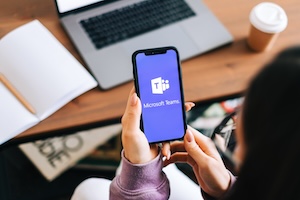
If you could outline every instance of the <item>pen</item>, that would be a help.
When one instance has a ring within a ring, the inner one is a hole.
[[[17,90],[1,72],[0,75],[0,83],[1,81],[13,95],[32,113],[35,114],[35,110],[26,100]]]

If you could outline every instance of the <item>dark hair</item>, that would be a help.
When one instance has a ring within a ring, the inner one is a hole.
[[[251,82],[245,94],[242,115],[242,124],[247,152],[237,180],[233,188],[229,193],[227,199],[237,199],[241,200],[254,199],[274,200],[279,199],[300,199],[300,118],[300,47],[295,47],[284,50],[275,59],[264,67],[255,77]]]

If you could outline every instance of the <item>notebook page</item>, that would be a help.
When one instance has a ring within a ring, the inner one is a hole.
[[[8,34],[0,40],[0,51],[1,63],[0,70],[22,94],[30,103],[35,108],[38,117],[42,120],[47,117],[77,96],[96,86],[97,82],[93,78],[87,71],[65,48],[37,19],[16,29]]]
[[[0,83],[0,144],[1,144],[14,137],[18,134],[26,130],[39,122],[39,119],[34,115],[29,112],[1,82]]]

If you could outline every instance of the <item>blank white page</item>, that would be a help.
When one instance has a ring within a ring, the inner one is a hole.
[[[39,121],[37,117],[29,112],[10,92],[0,81],[0,137],[0,144],[14,137],[18,134],[24,131],[30,127],[38,123]]]
[[[56,38],[37,20],[35,20],[12,31],[0,40],[0,59],[1,61],[0,70],[21,93],[37,111],[37,116],[42,120],[47,117],[77,96],[96,86],[98,84],[88,72]]]

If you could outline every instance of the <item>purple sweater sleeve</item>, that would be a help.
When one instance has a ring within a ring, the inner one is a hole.
[[[120,199],[125,200],[162,200],[168,199],[170,194],[170,189],[169,182],[166,176],[162,170],[163,164],[162,157],[160,153],[154,160],[144,164],[133,164],[128,161],[124,156],[124,152],[122,150],[122,169],[120,175],[116,176],[112,181],[110,188],[110,200],[116,200]]]

